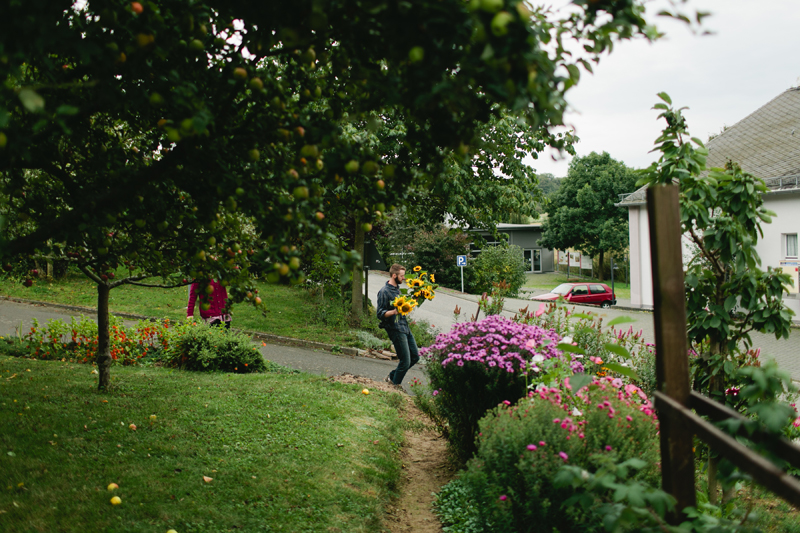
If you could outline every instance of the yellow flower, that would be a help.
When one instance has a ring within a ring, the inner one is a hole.
[[[418,291],[414,293],[414,297],[417,298],[419,298],[422,293],[422,291]]]
[[[415,266],[413,269],[414,272],[418,272],[422,270],[421,266]]]
[[[435,279],[433,274],[431,274],[430,277],[430,281],[433,283],[435,283]]]
[[[405,296],[401,295],[397,297],[392,301],[392,306],[398,308],[403,305],[406,301]]]

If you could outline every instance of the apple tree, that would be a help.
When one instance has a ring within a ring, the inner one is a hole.
[[[622,38],[658,36],[643,18],[644,8],[637,2],[574,2],[575,9],[562,13],[512,0],[362,2],[350,0],[252,3],[244,0],[184,0],[120,1],[31,0],[5,4],[0,15],[0,173],[3,177],[0,204],[7,225],[22,223],[23,231],[1,233],[0,254],[7,259],[32,254],[73,259],[98,285],[98,308],[103,310],[110,286],[123,280],[102,279],[117,264],[133,267],[129,283],[144,275],[162,276],[165,285],[212,277],[231,283],[234,298],[246,297],[248,264],[267,264],[269,281],[297,282],[302,279],[297,238],[312,234],[335,247],[335,240],[326,230],[325,198],[353,173],[349,162],[358,160],[364,178],[384,180],[385,188],[363,188],[361,224],[371,224],[380,205],[411,186],[416,169],[423,168],[433,185],[440,177],[449,154],[469,145],[477,128],[508,109],[536,131],[562,124],[568,90],[579,81],[580,73]],[[343,133],[342,118],[363,119],[389,109],[398,109],[406,128],[391,162],[364,169],[371,156]],[[102,388],[108,384],[108,349],[98,354]],[[559,148],[564,144],[553,137],[547,142]]]

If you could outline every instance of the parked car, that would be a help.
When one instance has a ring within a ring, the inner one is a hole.
[[[552,290],[551,292],[531,298],[531,300],[538,301],[552,301],[562,297],[568,302],[578,304],[593,304],[600,305],[603,309],[616,304],[616,298],[610,287],[602,283],[563,283]]]

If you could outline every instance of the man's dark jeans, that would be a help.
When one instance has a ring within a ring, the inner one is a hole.
[[[387,333],[395,348],[399,361],[397,368],[389,373],[389,377],[393,384],[397,385],[401,384],[408,370],[419,361],[419,352],[413,334],[409,333],[402,333],[396,330],[388,330]]]

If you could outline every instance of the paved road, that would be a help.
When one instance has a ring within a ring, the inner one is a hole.
[[[462,309],[461,321],[468,320],[477,310],[477,304],[479,297],[446,289],[439,289],[435,298],[414,311],[412,316],[421,320],[425,320],[434,325],[440,330],[445,331],[455,322],[453,311],[457,305]],[[763,357],[775,359],[781,368],[789,372],[794,380],[800,381],[800,329],[793,328],[789,338],[778,340],[773,336],[757,333],[751,334],[755,348],[761,348]],[[642,330],[644,338],[649,342],[654,342],[653,313],[623,308],[631,302],[620,301],[618,307],[603,309],[593,306],[584,306],[584,310],[591,311],[604,318],[605,323],[620,316],[627,316],[635,321],[631,324],[635,330]],[[530,310],[538,310],[538,303],[520,299],[506,299],[503,315],[511,316],[520,309],[530,305]],[[377,301],[377,291],[388,281],[388,275],[374,271],[370,273],[369,284],[370,297],[373,303]]]
[[[264,346],[259,341],[257,345],[261,352],[267,359],[279,364],[314,374],[330,376],[348,373],[381,381],[396,366],[396,362],[361,357],[333,354],[319,350],[268,344]],[[69,316],[78,316],[79,313],[51,307],[22,304],[0,300],[0,336],[14,335],[21,326],[23,334],[30,329],[34,317],[42,324],[51,319],[69,320]],[[422,381],[426,381],[420,368],[414,366],[406,376],[403,385],[408,392],[408,383],[415,377]],[[134,321],[126,321],[127,325]]]
[[[318,350],[277,345],[262,346],[259,342],[259,348],[266,358],[280,364],[315,374],[326,375],[336,375],[347,372],[381,381],[397,363],[366,358],[333,354]],[[446,289],[440,289],[435,298],[414,311],[414,317],[432,324],[440,331],[447,331],[455,322],[453,310],[459,305],[462,312],[460,321],[468,320],[477,310],[478,296],[466,294]],[[54,308],[19,304],[0,300],[0,335],[14,334],[17,328],[21,326],[23,332],[30,328],[31,319],[35,317],[42,323],[51,318],[65,318],[74,313]],[[755,346],[761,348],[763,357],[774,358],[782,369],[788,370],[794,379],[800,381],[800,348],[797,341],[800,336],[800,330],[793,329],[789,339],[776,340],[773,335],[752,334]],[[650,342],[654,342],[653,318],[652,313],[626,309],[586,307],[604,318],[606,322],[620,316],[627,316],[634,320],[632,326],[643,331],[644,338]],[[372,271],[369,278],[369,296],[373,303],[377,301],[377,292],[385,283],[388,278],[386,274]],[[527,306],[533,311],[538,306],[533,302],[520,299],[507,299],[505,305],[504,315],[511,316],[518,310]],[[422,371],[415,366],[407,375],[404,386],[413,378],[424,379]]]

